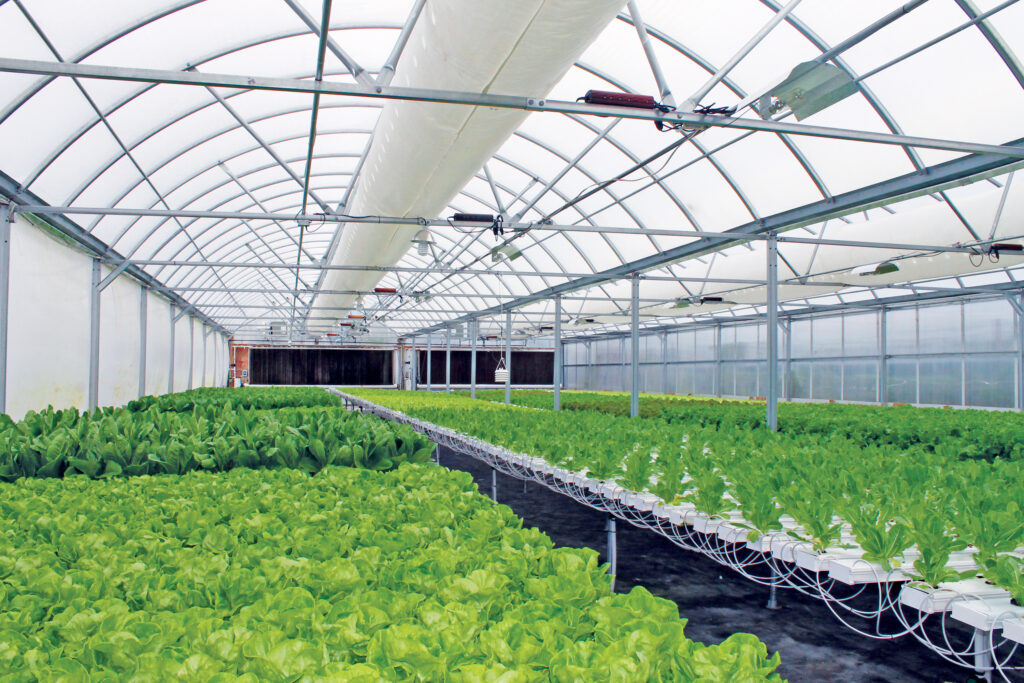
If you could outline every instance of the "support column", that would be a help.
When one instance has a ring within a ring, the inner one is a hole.
[[[13,206],[9,204],[0,208],[0,413],[7,413],[6,399],[7,377],[8,343],[9,293],[10,271],[10,246],[11,226],[13,222]]]
[[[766,271],[767,303],[767,338],[768,388],[766,396],[766,416],[768,428],[777,432],[778,392],[778,270],[777,235],[772,231],[768,236],[766,252],[767,256]]]
[[[148,304],[149,290],[145,287],[140,287],[139,331],[140,344],[139,363],[138,386],[138,395],[140,398],[146,394],[147,345],[148,329]]]
[[[784,327],[785,340],[784,355],[784,399],[788,401],[792,398],[792,391],[791,387],[792,383],[791,365],[792,353],[792,318],[787,318]]]
[[[188,367],[188,382],[187,387],[189,390],[193,389],[194,361],[194,326],[195,318],[191,315],[189,315],[189,349],[190,353]]]
[[[411,390],[415,391],[417,387],[417,381],[418,363],[416,343],[416,338],[412,336],[411,341],[410,376],[410,384]]]
[[[879,310],[878,335],[879,343],[878,374],[878,399],[881,404],[886,404],[889,400],[888,394],[887,379],[887,312],[884,306]]]
[[[639,279],[638,274],[634,273],[631,279],[631,383],[630,417],[638,417],[639,413]]]
[[[714,327],[715,331],[714,337],[715,357],[713,384],[714,395],[717,397],[722,397],[721,384],[722,350],[722,326],[720,322],[716,322]]]
[[[432,387],[432,381],[431,377],[432,365],[431,357],[432,353],[432,333],[428,333],[426,359],[426,382],[427,390],[430,391]]]
[[[451,392],[451,327],[446,328],[446,350],[445,373],[445,390],[447,394]]]
[[[606,521],[607,543],[607,561],[609,565],[608,572],[611,576],[611,586],[613,592],[614,590],[615,579],[617,572],[617,549],[616,526],[616,521],[615,517],[609,514]]]
[[[176,325],[175,306],[172,302],[170,306],[170,323],[169,346],[170,350],[169,367],[169,375],[167,393],[174,393],[175,357],[175,331]]]
[[[97,257],[92,260],[92,272],[90,294],[90,342],[87,409],[91,411],[98,407],[99,375],[100,326],[101,262]]]
[[[477,346],[479,333],[477,320],[474,320],[468,323],[471,336],[470,382],[470,388],[471,398],[476,399],[477,372]]]
[[[508,373],[505,384],[505,404],[511,404],[511,384],[512,362],[512,311],[510,307],[506,312],[506,340],[505,361],[506,369]]]
[[[1018,307],[1017,315],[1018,341],[1017,376],[1017,410],[1024,409],[1024,295],[1017,299]]]
[[[554,389],[554,410],[560,410],[560,397],[564,376],[563,349],[561,334],[562,300],[561,295],[556,295],[555,301],[554,344],[553,391]]]
[[[204,324],[203,331],[203,340],[202,349],[203,357],[201,367],[201,377],[200,386],[206,386],[207,370],[208,340],[209,330]]]

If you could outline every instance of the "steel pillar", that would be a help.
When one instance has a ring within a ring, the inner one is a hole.
[[[90,292],[90,338],[88,380],[88,390],[87,407],[90,412],[98,407],[99,378],[100,326],[100,304],[101,262],[97,257],[92,260],[92,274]]]
[[[411,388],[414,392],[417,388],[418,360],[416,342],[416,338],[412,336],[411,343],[411,357],[410,362]]]
[[[8,346],[9,293],[10,271],[10,248],[11,226],[13,222],[13,213],[11,205],[0,207],[0,413],[7,413],[6,401]]]
[[[470,333],[472,338],[471,343],[470,376],[470,392],[471,398],[476,399],[477,371],[477,345],[479,333],[478,330],[478,324],[475,320],[469,323],[470,327]]]
[[[506,334],[505,363],[508,374],[505,383],[505,404],[511,404],[511,384],[512,362],[512,310],[510,307],[506,312]]]
[[[492,501],[497,502],[497,472],[493,467],[491,470],[491,495]]]
[[[778,264],[777,242],[774,232],[769,234],[766,251],[767,309],[767,353],[768,371],[767,376],[768,386],[766,396],[766,419],[768,427],[773,431],[777,431],[778,399]]]
[[[611,589],[614,591],[615,580],[617,572],[617,550],[616,521],[615,517],[609,514],[606,521],[607,543],[607,561],[609,565],[608,572],[611,576]]]
[[[887,311],[885,307],[882,307],[879,313],[878,331],[879,349],[878,394],[879,402],[884,405],[889,401],[888,393],[887,378]]]
[[[563,348],[561,338],[561,327],[562,299],[561,295],[556,295],[555,301],[554,344],[553,382],[554,400],[554,410],[560,410],[561,390],[564,377]]]
[[[446,328],[446,345],[445,368],[445,390],[447,394],[451,392],[451,327]]]
[[[190,353],[188,367],[188,381],[187,386],[188,390],[193,389],[194,359],[194,324],[195,318],[189,314],[189,351]]]
[[[209,330],[204,327],[203,332],[203,338],[202,351],[203,355],[201,367],[202,371],[200,385],[206,387],[207,370],[208,340]]]
[[[170,309],[169,358],[169,372],[167,393],[174,393],[175,356],[175,335],[176,321],[175,306],[172,302]]]
[[[428,333],[427,338],[426,367],[426,382],[427,390],[430,391],[432,387],[432,380],[431,376],[432,368],[432,361],[431,357],[432,353],[432,335]]]
[[[139,337],[140,341],[139,360],[138,387],[138,395],[140,398],[146,394],[147,345],[148,327],[148,303],[149,289],[146,287],[140,287],[139,327]]]
[[[631,325],[630,329],[631,335],[631,384],[630,417],[639,417],[639,287],[639,279],[638,274],[634,273],[631,279]]]

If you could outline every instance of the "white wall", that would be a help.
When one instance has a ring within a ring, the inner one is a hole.
[[[128,277],[118,277],[102,291],[100,302],[101,325],[100,330],[100,377],[98,396],[99,405],[122,405],[138,396],[138,371],[140,356],[139,309],[140,285]],[[101,271],[101,279],[106,277],[111,269],[103,267]]]
[[[149,291],[147,307],[147,353],[145,394],[162,394],[167,392],[169,379],[170,365],[170,301]]]
[[[19,420],[27,411],[47,406],[87,408],[88,400],[90,328],[90,290],[92,278],[92,255],[21,216],[11,225],[11,240],[6,413]],[[121,405],[139,396],[140,330],[140,297],[147,296],[145,394],[167,393],[172,349],[170,337],[170,301],[144,288],[132,278],[123,274],[110,283],[100,295],[99,372],[98,405]],[[193,387],[221,385],[226,375],[227,341],[220,333],[211,332],[206,342],[206,371],[203,375],[203,334],[208,328],[197,319],[194,324],[194,346],[189,344],[190,316],[185,315],[175,325],[174,364],[174,390],[185,390],[189,383],[189,359],[192,352]],[[104,278],[111,270],[105,266],[100,269]]]
[[[27,411],[51,405],[55,407],[86,406],[88,397],[89,341],[89,293],[92,265],[89,256],[19,217],[11,226],[10,281],[9,296],[7,413],[19,420]]]

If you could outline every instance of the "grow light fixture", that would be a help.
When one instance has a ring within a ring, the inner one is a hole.
[[[887,274],[899,271],[899,267],[895,262],[889,261],[884,261],[880,263],[855,267],[850,271],[852,275],[864,276],[881,275]]]
[[[435,243],[429,231],[425,228],[419,230],[411,242],[417,246],[417,254],[420,256],[429,256],[431,247]]]
[[[788,108],[798,120],[803,120],[859,91],[859,87],[847,72],[833,65],[812,60],[797,65],[784,80],[759,99],[757,110],[762,119],[767,119]]]
[[[1000,251],[1011,252],[1024,252],[1024,245],[1012,243],[993,243],[990,247],[990,252],[998,256]]]
[[[725,303],[724,298],[719,296],[706,296],[701,298],[699,303],[703,305],[706,304],[721,303]]]
[[[451,216],[450,221],[453,223],[472,223],[477,224],[482,223],[488,225],[491,229],[495,237],[504,234],[503,220],[503,216],[490,214],[466,213],[457,212]]]
[[[390,294],[397,293],[397,288],[387,287],[375,287],[373,291],[377,294]]]

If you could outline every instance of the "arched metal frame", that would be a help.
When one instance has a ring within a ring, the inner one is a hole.
[[[220,165],[226,178],[215,182],[174,208],[212,210],[232,205],[233,210],[249,211],[273,202],[276,213],[300,208],[304,188],[290,172],[249,186],[246,179],[281,168],[270,149],[306,138],[305,134],[288,134],[265,141],[256,136],[255,143],[197,171],[170,189],[158,190],[151,177],[183,158],[192,150],[255,125],[309,112],[307,108],[295,107],[273,112],[220,129],[199,140],[189,140],[157,166],[144,170],[132,159],[131,152],[175,125],[208,109],[225,107],[244,92],[232,92],[163,122],[115,154],[70,194],[70,205],[126,157],[142,175],[122,192],[110,206],[128,202],[140,187],[149,186],[156,196],[149,208],[169,205],[166,200]],[[270,257],[281,263],[298,261],[297,228],[270,221],[225,220],[192,219],[186,222],[172,217],[156,221],[139,237],[140,216],[124,225],[110,244],[115,248],[129,239],[133,244],[127,258],[133,258],[172,221],[178,225],[149,254],[150,259],[212,261],[229,259],[256,264]],[[699,156],[676,167],[655,173],[645,166],[642,170],[651,181],[636,190],[621,194],[605,186],[602,191],[608,202],[589,214],[580,207],[573,207],[577,224],[595,225],[594,215],[616,206],[639,228],[646,229],[645,223],[626,202],[649,187],[658,187],[696,231],[702,229],[682,198],[663,181],[700,160],[709,162],[754,221],[761,219],[750,198],[715,153],[749,137],[750,131],[709,149],[696,138],[689,141]],[[201,292],[190,300],[197,306],[232,303],[238,308],[225,310],[224,317],[243,311],[246,303],[269,302],[269,297],[250,293],[241,300],[230,290],[254,288],[260,279],[269,283],[268,274],[249,269],[219,267],[147,266],[146,270],[170,287],[196,290],[219,282],[224,292]],[[446,253],[458,250],[454,274],[425,274],[411,279],[418,288],[443,287],[437,291],[497,295],[496,281],[458,273],[485,258],[490,251],[474,240],[464,243],[436,230],[435,237],[446,245]],[[121,144],[107,118],[159,85],[145,85],[106,109],[61,143],[25,178],[23,188],[28,189],[66,152],[98,126],[106,126]],[[524,264],[534,271],[539,270],[530,255],[537,248],[563,272],[569,272],[547,242],[559,237],[590,268],[596,270],[583,245],[570,233],[552,233],[542,236],[528,230],[521,248]],[[69,60],[79,63],[133,32],[201,3],[192,0],[173,5],[114,32]],[[591,182],[600,183],[598,171],[587,171],[584,158],[576,159],[571,151],[557,149],[521,130],[513,135],[567,164],[559,175],[576,172]],[[211,52],[187,65],[192,68],[274,42],[315,35],[317,30],[283,32]],[[718,69],[708,60],[656,26],[646,26],[649,36],[712,75]],[[1024,88],[1024,70],[1018,57],[983,20],[976,25],[1020,85]],[[787,134],[776,134],[824,199],[831,198],[826,180]],[[641,160],[626,144],[582,117],[566,115],[568,119],[599,138],[594,143],[608,146],[636,165]],[[341,193],[351,188],[359,168],[358,161],[352,172],[311,172],[310,180],[324,181],[312,190]],[[523,163],[499,152],[492,161],[542,183],[545,191],[565,203],[572,198]],[[860,92],[889,132],[903,134],[901,127],[863,80],[859,82]],[[0,112],[0,126],[22,105],[50,84],[55,77],[42,78]],[[822,53],[831,47],[793,13],[782,20]],[[380,22],[334,24],[329,29],[332,33],[363,30],[401,30],[404,24]],[[276,161],[230,172],[224,165],[248,155],[259,155],[261,149]],[[448,205],[454,211],[463,199],[498,213],[498,204],[465,188]],[[581,62],[573,67],[626,92],[632,88],[591,65]],[[304,243],[307,259],[327,252],[330,242],[325,233]],[[361,159],[369,145],[364,144],[361,152],[317,152],[311,162],[342,158]],[[525,195],[480,173],[473,178],[516,198],[509,209]],[[322,104],[319,109],[379,109],[379,105],[363,101]],[[419,314],[412,305],[402,319],[418,323],[435,323],[443,318],[437,314]],[[318,136],[337,135],[373,136],[370,129],[342,128],[316,132]],[[596,233],[621,264],[627,261],[611,235]],[[973,236],[973,231],[946,193],[941,193],[934,198],[944,202]],[[913,147],[902,147],[914,170],[921,171],[925,165]],[[969,19],[980,15],[971,0],[954,0]],[[728,75],[720,82],[740,99],[747,94]],[[831,61],[856,79],[857,73],[838,55]],[[426,266],[415,254],[408,254],[402,264]],[[783,8],[774,0],[758,0],[775,13]],[[510,274],[528,292],[531,285],[522,275]],[[216,195],[229,186],[238,186],[238,191],[224,198]],[[652,249],[662,251],[656,236],[645,237]],[[88,228],[91,233],[104,225],[101,215]],[[624,13],[616,20],[633,26],[632,19]],[[22,0],[14,3],[32,21]],[[284,164],[300,163],[306,159],[289,157]],[[611,295],[604,283],[598,285],[601,295]],[[397,285],[397,278],[388,274],[383,281]],[[349,72],[334,72],[332,77],[348,77]],[[543,216],[534,206],[527,215]],[[33,23],[44,42],[47,36]],[[665,266],[664,273],[673,274],[672,266]],[[298,194],[300,202],[287,203]],[[87,91],[79,84],[82,94],[88,99]],[[251,241],[259,242],[260,250],[253,247]]]

